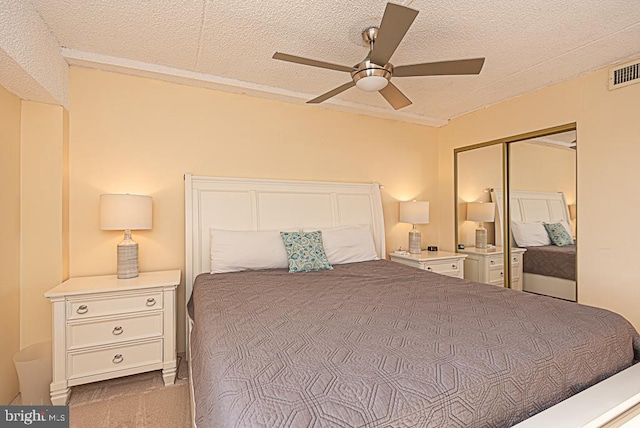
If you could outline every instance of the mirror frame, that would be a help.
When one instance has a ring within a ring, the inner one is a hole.
[[[460,147],[454,149],[454,215],[455,233],[454,237],[455,243],[455,251],[458,252],[459,235],[458,184],[458,154],[463,152],[494,145],[501,145],[502,149],[502,176],[503,198],[503,213],[505,219],[511,219],[510,204],[510,178],[509,174],[510,156],[510,143],[520,142],[520,141],[543,137],[554,134],[571,131],[577,131],[577,122],[572,122],[566,124],[529,132],[506,137],[481,143]],[[512,234],[510,221],[503,221],[503,243],[509,243],[503,252],[504,260],[505,288],[511,288],[511,250]],[[578,301],[578,296],[577,259],[576,262],[576,301]],[[577,190],[578,184],[576,179],[576,202],[577,204],[578,194]],[[576,163],[576,177],[578,173]],[[576,236],[577,234],[577,222],[576,224]]]

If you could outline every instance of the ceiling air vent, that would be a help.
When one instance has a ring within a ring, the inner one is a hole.
[[[620,88],[632,84],[640,82],[640,60],[637,60],[615,67],[609,70],[609,90]]]

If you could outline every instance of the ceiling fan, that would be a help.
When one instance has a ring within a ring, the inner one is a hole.
[[[307,102],[314,104],[320,103],[354,86],[369,92],[378,91],[396,111],[413,103],[390,81],[392,77],[430,76],[439,75],[456,75],[479,74],[484,64],[484,58],[478,58],[459,60],[406,65],[394,67],[389,61],[418,14],[416,10],[392,3],[388,3],[385,10],[380,27],[370,27],[364,30],[362,34],[365,41],[369,43],[370,51],[365,59],[352,67],[335,64],[277,52],[273,55],[274,59],[350,73],[353,80]]]

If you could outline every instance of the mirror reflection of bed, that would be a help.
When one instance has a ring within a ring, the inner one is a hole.
[[[510,196],[511,228],[513,237],[512,246],[526,249],[523,258],[523,291],[535,293],[573,301],[577,301],[576,272],[575,266],[576,258],[576,246],[571,232],[570,213],[564,194],[560,192],[542,192],[511,190]],[[496,218],[496,236],[500,239],[504,216],[502,211],[503,195],[501,190],[494,190],[490,193],[498,211]],[[557,245],[550,237],[545,225],[562,225],[570,240],[558,241],[562,245]]]
[[[576,264],[576,243],[560,246],[551,241],[542,223],[563,223],[570,238],[576,238],[576,164],[577,134],[575,129],[568,131],[509,143],[509,179],[511,194],[510,208],[512,220],[511,229],[513,238],[526,230],[524,236],[519,236],[522,242],[511,241],[512,248],[522,247],[527,249],[523,256],[523,290],[573,301],[577,301]],[[540,239],[531,239],[526,234],[537,230],[540,234]],[[496,223],[496,228],[500,233],[503,228]],[[498,221],[503,218],[498,210]],[[565,239],[564,244],[568,243],[571,239]]]

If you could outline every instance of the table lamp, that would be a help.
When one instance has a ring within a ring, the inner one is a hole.
[[[467,204],[467,220],[479,222],[479,225],[475,232],[475,244],[476,248],[483,249],[487,249],[487,231],[482,222],[493,222],[495,218],[495,204],[490,202],[471,202]]]
[[[124,240],[117,247],[117,279],[123,279],[134,278],[138,276],[138,244],[131,239],[131,230],[148,230],[152,228],[152,200],[150,196],[123,194],[102,194],[100,198],[100,225],[102,230],[124,230]]]
[[[417,228],[417,224],[429,224],[429,201],[413,201],[400,202],[400,210],[399,221],[401,222],[413,224],[413,228],[409,233],[409,253],[414,254],[419,254],[421,251],[421,233]]]

